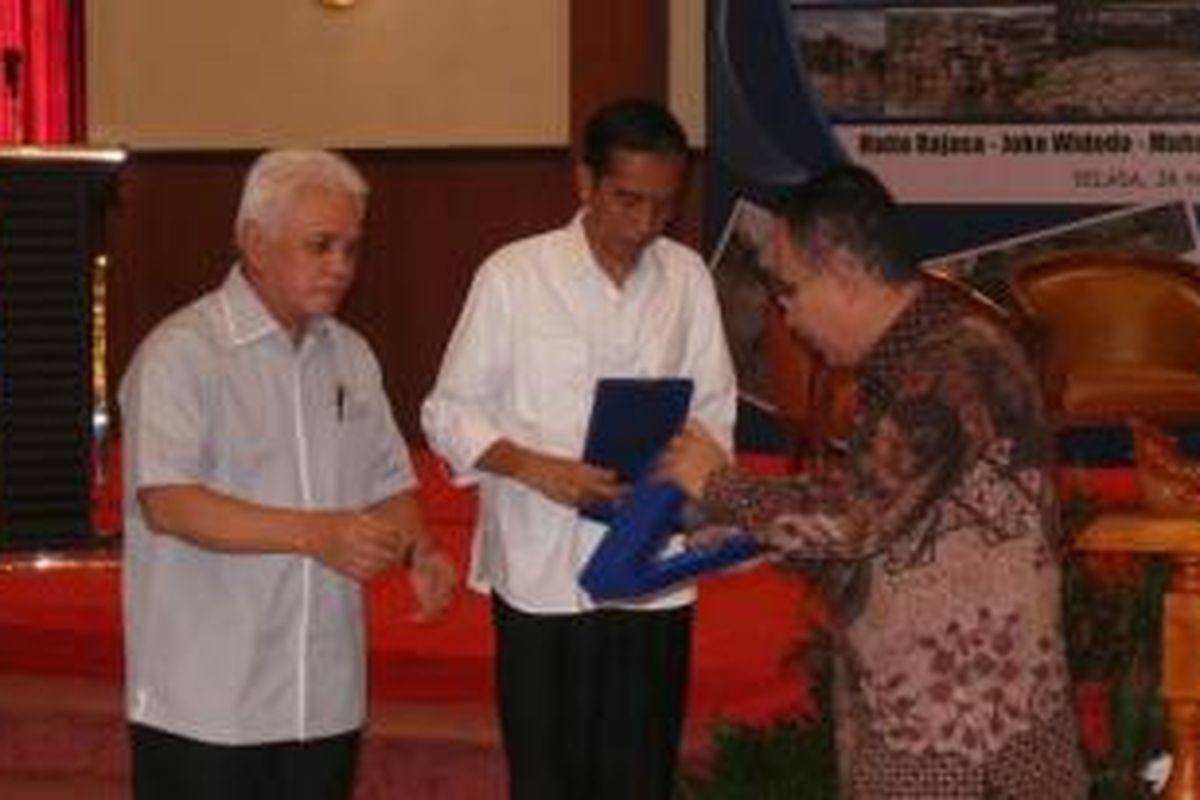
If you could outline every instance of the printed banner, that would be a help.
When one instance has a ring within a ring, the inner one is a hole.
[[[844,0],[709,0],[709,115],[705,231],[744,398],[743,410],[769,410],[770,364],[762,349],[766,295],[759,279],[765,211],[781,191],[834,164],[851,161],[875,170],[898,198],[918,256],[927,266],[962,279],[1004,303],[1007,275],[1015,265],[1051,251],[1079,247],[1139,249],[1196,259],[1195,206],[1200,199],[1200,0],[1082,0],[986,2]]]
[[[911,205],[1093,207],[1065,218],[1094,214],[1096,206],[1142,205],[1200,196],[1200,4],[1194,0],[1084,0],[938,3],[927,0],[832,2],[802,0],[712,0],[710,54],[710,149],[716,197],[710,203],[710,240],[714,240],[736,197],[763,195],[838,161],[852,160],[876,170],[902,202]],[[978,243],[1019,233],[1002,222],[970,219]],[[1028,216],[1020,225],[1031,230],[1042,225]],[[1044,224],[1060,224],[1064,215],[1050,214]],[[962,242],[947,242],[947,249],[962,249]]]
[[[1200,9],[1195,1],[1090,0],[1086,2],[925,4],[792,2],[790,19],[801,66],[846,155],[878,171],[902,199],[910,202],[1139,203],[1177,197],[1181,189],[1200,189]]]
[[[1200,124],[1074,125],[838,125],[834,130],[848,158],[872,169],[892,188],[900,201],[914,203],[1049,203],[1054,204],[1139,203],[1178,198],[1182,194],[1200,194]]]

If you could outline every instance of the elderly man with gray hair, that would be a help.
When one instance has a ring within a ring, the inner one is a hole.
[[[241,257],[221,286],[165,319],[141,344],[121,385],[126,464],[124,595],[128,715],[131,722],[134,798],[284,799],[349,797],[365,708],[365,659],[360,583],[394,565],[406,564],[422,613],[435,613],[447,605],[456,579],[450,562],[426,537],[414,497],[415,475],[383,389],[379,365],[363,338],[333,317],[354,276],[368,186],[343,157],[324,151],[280,150],[261,156],[246,178],[235,230]]]

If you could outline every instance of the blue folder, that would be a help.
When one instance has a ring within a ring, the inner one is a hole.
[[[603,378],[597,381],[582,461],[614,470],[623,484],[633,485],[648,473],[659,455],[686,420],[693,391],[693,382],[686,378]],[[618,503],[596,503],[581,509],[583,516],[602,522],[609,522],[613,517]]]
[[[674,531],[686,498],[682,490],[672,483],[644,480],[637,485],[625,502],[618,507],[613,522],[579,576],[580,585],[598,602],[646,595],[687,579],[744,561],[760,554],[759,544],[748,534],[741,531],[713,548],[685,550],[667,557],[659,557],[667,540]]]

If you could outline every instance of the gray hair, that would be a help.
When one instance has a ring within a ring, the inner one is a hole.
[[[248,222],[255,222],[267,229],[276,230],[298,190],[307,187],[318,187],[344,191],[353,199],[360,219],[365,212],[368,189],[367,183],[359,171],[344,156],[330,151],[313,149],[280,149],[266,152],[257,159],[247,173],[236,219],[236,229],[239,233]]]
[[[840,163],[792,188],[784,197],[780,207],[780,215],[787,224],[792,241],[798,246],[803,247],[818,269],[834,251],[844,248],[854,256],[864,271],[886,282],[899,283],[915,279],[920,273],[901,223],[899,210],[892,195],[875,174],[863,167]]]

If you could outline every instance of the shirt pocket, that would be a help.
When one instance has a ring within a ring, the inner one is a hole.
[[[333,501],[340,504],[359,505],[377,499],[378,487],[388,475],[396,455],[389,452],[390,439],[379,423],[379,410],[372,395],[361,387],[345,386],[338,404],[337,421],[334,433],[337,457],[332,466],[336,473],[330,477],[337,489]]]
[[[587,343],[575,337],[557,336],[533,336],[529,341],[521,360],[523,376],[518,377],[516,403],[518,416],[537,432],[542,444],[562,446],[581,435],[591,403],[592,391]]]
[[[292,474],[289,430],[291,416],[286,410],[284,388],[265,373],[248,373],[243,369],[239,374],[225,376],[218,388],[218,395],[213,407],[211,429],[208,433],[214,451],[212,480],[220,487],[229,487],[237,493],[265,501],[269,499],[279,501],[280,483]]]

